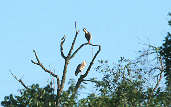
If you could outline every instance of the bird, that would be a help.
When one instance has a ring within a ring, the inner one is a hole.
[[[80,64],[78,65],[75,72],[75,76],[79,75],[77,74],[79,73],[84,70],[84,69],[86,65],[86,61],[85,60]]]
[[[92,36],[90,32],[88,32],[86,28],[83,28],[83,30],[85,33],[85,37],[87,40],[90,45],[90,41],[92,37]]]

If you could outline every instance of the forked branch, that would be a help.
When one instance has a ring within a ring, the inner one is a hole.
[[[34,54],[36,58],[37,62],[36,62],[32,60],[31,61],[32,63],[37,65],[41,67],[44,71],[48,73],[52,76],[56,78],[57,78],[57,84],[59,89],[60,85],[60,81],[58,75],[55,74],[49,70],[44,67],[42,63],[41,63],[35,50],[33,50]]]
[[[75,50],[77,51],[74,51],[74,52],[71,56],[70,58],[73,58],[76,54],[83,46],[88,45],[88,43],[85,43],[81,45]]]
[[[59,105],[59,102],[60,96],[63,90],[66,78],[67,69],[69,62],[71,58],[71,54],[73,50],[76,40],[77,36],[79,32],[79,31],[76,30],[76,33],[74,38],[70,49],[66,57],[64,56],[63,49],[63,44],[65,40],[65,38],[64,36],[61,40],[61,55],[65,60],[65,62],[63,72],[61,81],[60,86],[61,87],[57,89],[57,105]],[[75,29],[76,27],[76,22],[75,24]]]
[[[94,61],[101,50],[101,46],[100,45],[96,45],[90,44],[89,45],[94,46],[98,46],[99,48],[97,52],[96,52],[89,65],[87,69],[85,74],[81,75],[78,80],[75,87],[74,92],[71,97],[72,98],[74,98],[76,93],[78,90],[78,89],[83,81],[84,81],[84,79],[88,74],[91,68],[94,63]],[[84,44],[80,46],[75,52],[77,52],[77,50],[82,49],[80,48],[81,46],[84,47],[83,46],[86,45],[88,44]]]

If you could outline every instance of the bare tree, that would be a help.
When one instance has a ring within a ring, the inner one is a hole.
[[[63,45],[65,41],[65,35],[62,37],[60,45],[60,50],[62,58],[65,60],[63,71],[62,77],[60,81],[60,79],[58,75],[45,68],[45,66],[41,63],[37,54],[35,50],[33,50],[35,57],[37,61],[35,61],[31,60],[32,63],[41,67],[45,72],[49,73],[49,74],[57,79],[57,103],[56,103],[58,107],[60,104],[60,100],[61,94],[63,90],[66,79],[67,68],[71,59],[78,53],[80,49],[87,45],[89,45],[93,47],[98,47],[98,50],[93,57],[85,73],[86,74],[80,75],[80,76],[78,80],[74,89],[74,91],[71,96],[71,98],[74,98],[76,93],[78,90],[81,84],[84,80],[84,79],[88,74],[97,56],[101,50],[101,46],[99,45],[92,44],[86,43],[81,44],[73,53],[73,51],[76,40],[79,33],[79,30],[77,30],[76,21],[75,23],[75,27],[76,31],[75,36],[72,43],[69,51],[67,55],[65,55],[63,51],[64,49],[63,50]]]

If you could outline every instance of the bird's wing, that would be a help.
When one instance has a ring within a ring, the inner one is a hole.
[[[90,32],[88,32],[90,40],[91,40],[92,36]]]
[[[91,40],[91,34],[89,32],[85,34],[85,36],[87,40],[87,41]]]

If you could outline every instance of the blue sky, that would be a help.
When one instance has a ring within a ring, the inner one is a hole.
[[[74,25],[74,21],[77,21],[80,32],[76,46],[77,48],[82,43],[86,43],[82,29],[85,27],[92,33],[93,37],[92,42],[95,44],[99,44],[102,46],[102,50],[97,59],[106,59],[110,61],[116,61],[120,56],[124,56],[128,58],[132,58],[136,57],[137,51],[143,47],[142,43],[150,43],[159,46],[161,45],[166,34],[170,29],[167,22],[170,18],[168,16],[168,12],[171,12],[171,0],[102,0],[84,0],[86,1],[78,0],[14,0],[0,0],[0,47],[1,51],[0,56],[1,73],[0,78],[0,102],[5,95],[9,95],[10,93],[17,94],[17,90],[23,88],[10,74],[9,71],[10,69],[18,78],[22,78],[26,85],[30,85],[33,83],[38,83],[42,86],[46,86],[49,75],[41,70],[41,69],[29,61],[34,58],[33,49],[37,51],[41,61],[47,68],[55,71],[60,77],[62,72],[64,60],[60,56],[59,46],[61,37],[65,34],[67,35],[67,39],[64,45],[65,51],[67,53],[75,33]],[[69,66],[67,75],[76,79],[73,72],[78,63],[87,58],[91,57],[91,47],[85,47],[71,62],[70,66]],[[93,70],[89,73],[89,77],[96,76]],[[89,62],[88,58],[87,62]]]

